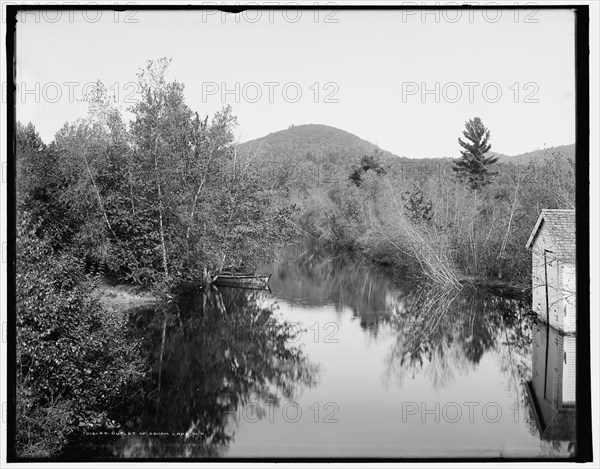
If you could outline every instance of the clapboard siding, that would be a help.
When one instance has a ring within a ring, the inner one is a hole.
[[[566,332],[575,332],[576,326],[575,284],[575,215],[573,210],[543,210],[527,243],[527,247],[532,250],[532,307],[540,319],[557,329]]]
[[[563,343],[564,357],[562,377],[562,402],[566,404],[575,403],[576,379],[576,337],[567,335],[562,339],[564,339]]]
[[[564,296],[565,296],[563,308],[563,314],[564,318],[563,323],[563,330],[566,332],[575,332],[576,328],[576,313],[575,302],[576,280],[576,273],[575,266],[571,265],[563,265],[561,272],[561,282],[564,287]]]

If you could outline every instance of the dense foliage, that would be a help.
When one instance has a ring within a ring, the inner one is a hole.
[[[87,98],[89,105],[88,117],[63,126],[50,146],[32,154],[20,154],[23,208],[30,211],[34,222],[39,224],[39,234],[46,234],[56,248],[66,248],[118,278],[136,283],[172,285],[183,280],[200,283],[224,269],[252,271],[259,262],[268,260],[291,233],[288,222],[294,208],[266,188],[252,160],[237,153],[233,135],[236,119],[229,106],[209,118],[202,119],[185,104],[182,83],[168,83],[165,78],[169,60],[152,61],[137,75],[142,97],[130,110],[135,118],[128,128],[121,114],[108,97],[106,88],[99,82]],[[33,126],[18,126],[18,139],[32,139]]]
[[[327,184],[340,180],[346,180],[353,164],[358,163],[363,156],[369,157],[376,152],[380,161],[397,160],[408,161],[407,159],[398,157],[390,153],[379,150],[377,146],[345,131],[324,125],[306,124],[307,125],[291,126],[286,130],[272,133],[264,137],[241,144],[239,148],[241,154],[250,156],[260,166],[263,180],[268,187],[288,190],[293,189],[303,195],[308,194],[315,185]]]
[[[373,171],[376,175],[380,176],[385,174],[386,170],[379,160],[379,156],[376,150],[373,155],[363,155],[359,163],[352,166],[352,171],[349,178],[356,186],[360,186],[362,182],[362,176],[369,171]]]
[[[526,285],[530,283],[531,260],[525,244],[541,210],[545,208],[555,209],[574,208],[575,192],[575,166],[572,147],[557,147],[525,155],[527,164],[512,164],[512,159],[481,152],[490,148],[489,134],[481,122],[475,119],[464,133],[474,137],[462,149],[463,153],[471,151],[482,161],[472,168],[466,164],[464,177],[456,173],[452,159],[424,160],[411,160],[389,158],[377,151],[352,157],[349,149],[346,165],[332,167],[326,162],[316,164],[312,176],[301,179],[290,179],[288,186],[293,199],[301,209],[298,222],[302,228],[324,242],[360,252],[377,261],[407,273],[417,270],[436,281],[451,283],[466,276],[478,276],[498,278]]]
[[[105,413],[138,385],[148,370],[137,341],[128,339],[123,315],[104,310],[93,297],[96,274],[110,275],[120,281],[151,286],[158,293],[167,293],[180,284],[201,286],[223,269],[252,272],[260,262],[268,261],[293,232],[290,222],[294,207],[265,187],[252,160],[237,153],[232,132],[237,120],[228,106],[210,118],[202,119],[185,104],[182,84],[165,80],[169,60],[150,61],[138,76],[142,99],[130,108],[134,120],[128,124],[109,97],[105,86],[99,81],[86,98],[90,109],[86,117],[64,125],[49,145],[44,144],[32,125],[17,124],[17,343],[17,451],[20,456],[49,457],[60,451],[68,436],[77,428],[115,426]]]
[[[115,425],[107,417],[106,410],[130,394],[145,372],[138,341],[128,341],[125,318],[107,314],[91,296],[91,283],[83,281],[84,273],[83,261],[69,252],[55,252],[49,243],[36,235],[36,226],[31,223],[28,213],[23,213],[18,226],[17,249],[17,436],[17,451],[23,457],[47,457],[59,452],[75,428],[111,426]]]

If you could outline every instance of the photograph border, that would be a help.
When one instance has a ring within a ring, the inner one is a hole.
[[[6,11],[7,119],[7,253],[8,257],[7,270],[8,371],[7,390],[8,397],[7,414],[7,459],[8,463],[23,462],[68,462],[73,463],[98,462],[215,462],[224,463],[247,462],[490,462],[587,462],[592,461],[592,418],[590,364],[590,235],[589,218],[590,159],[589,48],[589,5],[558,4],[546,5],[496,5],[487,8],[479,5],[351,5],[296,5],[292,7],[255,5],[172,5],[7,5]],[[575,152],[576,180],[576,242],[577,260],[576,264],[577,344],[576,399],[576,455],[571,458],[536,458],[514,457],[490,458],[473,457],[421,458],[370,457],[362,458],[351,457],[317,458],[304,457],[280,458],[261,457],[251,458],[211,458],[103,459],[90,461],[83,459],[34,459],[18,457],[15,452],[16,420],[16,191],[16,85],[17,14],[22,11],[43,10],[103,10],[124,12],[130,10],[143,11],[220,10],[231,13],[238,13],[246,9],[269,10],[434,10],[487,10],[572,10],[575,16],[575,72],[576,129]]]

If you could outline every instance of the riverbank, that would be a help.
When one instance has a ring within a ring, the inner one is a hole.
[[[359,259],[398,282],[426,280],[426,278],[421,267],[415,259],[392,250],[388,245],[385,249],[382,244],[377,247],[364,248],[360,246],[339,245],[330,240],[315,241],[331,252],[341,252]],[[513,299],[531,301],[531,285],[488,277],[468,275],[459,272],[455,267],[447,266],[448,272],[452,272],[460,286],[470,286],[487,291],[495,295]]]
[[[102,279],[94,290],[93,295],[105,309],[118,312],[139,306],[153,304],[158,302],[159,298],[148,289],[140,286],[119,284],[113,282],[108,279]]]
[[[491,279],[482,277],[466,276],[460,276],[458,280],[462,285],[470,285],[490,292],[497,295],[513,299],[524,300],[530,301],[531,297],[531,286],[497,279]]]

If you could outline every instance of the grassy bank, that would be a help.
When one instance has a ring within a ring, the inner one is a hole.
[[[137,285],[119,284],[117,281],[104,278],[98,281],[92,293],[93,296],[103,308],[109,311],[121,312],[134,307],[157,303],[161,299],[150,288]]]

